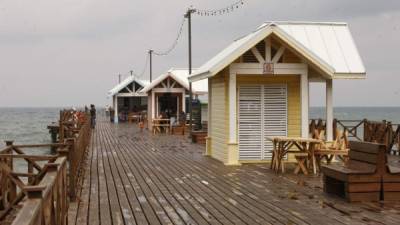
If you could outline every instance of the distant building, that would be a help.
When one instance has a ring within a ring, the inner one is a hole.
[[[138,113],[147,110],[147,95],[140,92],[145,86],[149,85],[149,81],[144,80],[136,78],[133,76],[129,76],[124,80],[113,88],[108,92],[108,96],[112,98],[113,104],[113,112],[112,117],[114,122],[118,123],[121,118],[125,122],[129,113],[134,112]]]
[[[140,94],[147,96],[148,104],[147,102],[148,123],[151,127],[151,120],[158,117],[163,114],[168,117],[173,117],[178,121],[181,112],[189,113],[188,109],[189,99],[189,92],[188,69],[177,69],[171,68],[167,73],[162,74],[141,90],[140,89]],[[204,80],[192,83],[192,91],[194,99],[199,98],[200,100],[204,98],[198,96],[206,96],[208,92],[208,84],[207,79]],[[203,116],[207,118],[207,114]]]

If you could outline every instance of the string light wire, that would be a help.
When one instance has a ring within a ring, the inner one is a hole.
[[[190,7],[194,10],[195,15],[196,14],[202,16],[218,16],[227,14],[232,12],[244,5],[244,0],[239,0],[225,7],[217,9],[199,9]],[[157,56],[166,56],[170,54],[177,46],[182,35],[184,26],[186,20],[185,16],[181,22],[178,31],[177,35],[170,47],[164,51],[154,51],[153,49],[153,54]],[[132,75],[138,78],[142,77],[145,73],[147,69],[149,61],[149,54],[146,53],[146,57],[144,66],[142,70],[139,75]],[[126,74],[130,75],[130,71]]]
[[[158,56],[165,56],[171,53],[176,47],[183,32],[183,28],[186,20],[187,19],[183,18],[180,24],[178,32],[176,37],[174,41],[170,47],[166,50],[161,52],[153,50],[153,54],[157,55]]]

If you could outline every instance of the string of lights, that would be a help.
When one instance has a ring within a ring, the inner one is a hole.
[[[149,61],[149,56],[147,53],[146,56],[145,62],[143,68],[139,74],[135,73],[133,70],[127,71],[129,72],[119,74],[120,77],[121,75],[121,79],[124,79],[129,76],[134,76],[136,78],[141,78],[145,73],[147,69]]]
[[[244,5],[244,0],[239,0],[225,7],[217,9],[210,10],[208,9],[197,9],[196,7],[195,12],[196,14],[202,16],[218,16],[228,14],[236,10],[243,5]]]
[[[149,61],[149,56],[150,55],[146,54],[145,64],[144,64],[143,68],[140,73],[137,77],[138,78],[142,77],[145,73],[147,69]]]
[[[157,55],[158,56],[165,56],[172,52],[176,47],[178,43],[180,38],[182,35],[183,28],[186,20],[183,18],[181,23],[179,27],[178,33],[172,45],[166,50],[161,52],[153,50],[153,54]]]
[[[234,11],[239,8],[243,6],[245,0],[238,0],[227,6],[222,8],[216,9],[199,9],[191,7],[193,11],[191,12],[200,16],[218,16],[228,14]],[[164,51],[157,51],[153,50],[152,53],[153,54],[157,56],[166,56],[170,54],[177,46],[182,35],[184,26],[186,19],[186,17],[184,17],[181,22],[178,30],[177,35],[170,47]],[[138,78],[142,77],[145,73],[147,69],[149,61],[149,54],[146,54],[146,57],[144,66],[142,70],[139,74],[140,75],[135,75],[134,76]],[[131,75],[133,75],[133,72],[134,71],[130,71],[126,74]]]

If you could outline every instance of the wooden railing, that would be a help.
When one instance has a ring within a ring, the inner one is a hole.
[[[360,120],[342,120],[334,119],[333,124],[333,131],[339,130],[347,132],[350,139],[361,141],[373,142],[386,144],[388,153],[399,154],[400,136],[400,124],[394,124],[390,122],[385,120],[379,121],[371,121],[366,119]],[[326,129],[326,121],[321,119],[310,119],[309,130],[312,135],[315,131],[319,132]],[[336,135],[336,132],[333,133]]]
[[[14,145],[12,141],[6,141],[6,148],[0,151],[0,224],[4,223],[8,224],[21,225],[27,224],[34,225],[38,224],[53,225],[59,224],[63,225],[67,223],[67,212],[69,201],[74,201],[76,196],[77,187],[82,179],[82,166],[85,159],[91,135],[90,120],[90,115],[80,113],[78,117],[70,111],[65,110],[60,112],[59,143],[31,145]],[[28,149],[43,148],[49,148],[52,147],[56,149],[56,154],[52,155],[38,155],[26,154]]]

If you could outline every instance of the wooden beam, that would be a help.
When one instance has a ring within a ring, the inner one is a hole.
[[[170,88],[174,88],[176,84],[176,81],[175,81],[171,84]]]
[[[132,93],[134,92],[130,89],[128,88],[130,87],[126,87],[124,88],[128,90],[128,92]]]
[[[259,62],[260,63],[265,63],[265,60],[264,59],[256,47],[253,47],[251,50],[252,52]]]
[[[272,55],[271,52],[271,40],[269,37],[265,39],[265,61],[267,62],[271,62]]]
[[[277,63],[282,56],[285,50],[285,47],[283,46],[281,46],[278,50],[274,56],[272,60],[273,63]]]
[[[333,92],[332,83],[333,83],[332,79],[327,79],[326,82],[326,132],[326,140],[328,141],[332,141],[333,139],[333,96]]]

